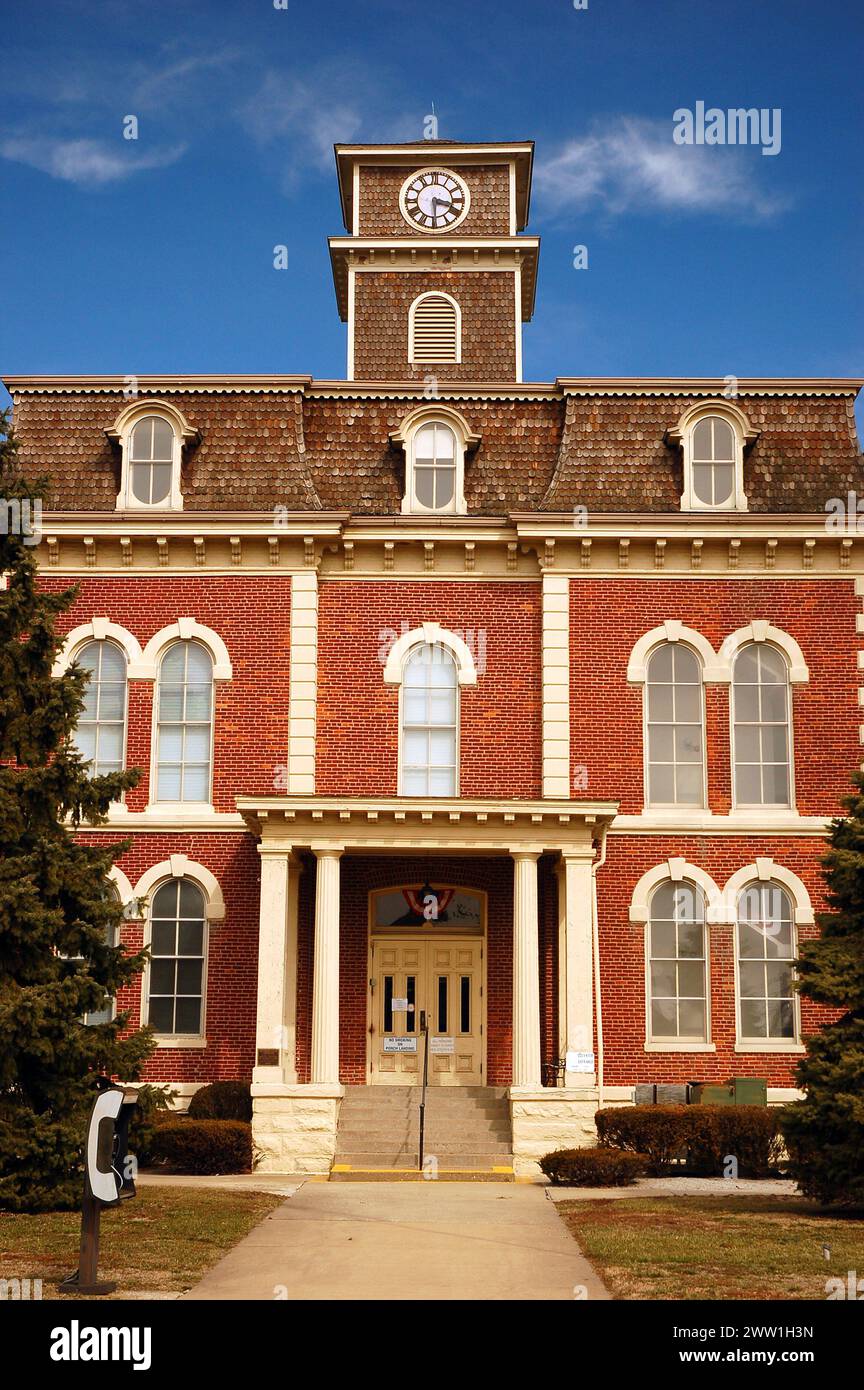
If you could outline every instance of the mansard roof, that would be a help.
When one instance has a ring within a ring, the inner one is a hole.
[[[427,398],[417,384],[312,381],[310,377],[173,377],[139,377],[137,399],[168,403],[181,411],[196,434],[187,447],[183,469],[184,511],[346,510],[359,515],[399,514],[403,489],[404,456],[389,441],[406,415]],[[440,398],[454,403],[480,441],[466,463],[465,492],[470,514],[499,517],[512,511],[562,513],[584,505],[591,513],[680,513],[682,454],[670,435],[685,410],[701,401],[723,398],[725,382],[700,380],[562,378],[554,383],[441,387]],[[864,489],[853,411],[859,380],[741,380],[736,399],[756,435],[744,458],[744,478],[750,513],[822,513],[829,498]],[[119,482],[119,449],[108,436],[120,411],[129,404],[121,378],[7,377],[26,471],[51,477],[50,508],[65,511],[114,512]]]

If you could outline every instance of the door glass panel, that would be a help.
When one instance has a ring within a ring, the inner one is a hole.
[[[405,1032],[412,1033],[416,1030],[416,976],[408,975],[406,978],[406,996],[408,1004],[408,1008],[405,1023]]]
[[[393,991],[393,976],[384,976],[384,1014],[383,1027],[385,1033],[392,1033],[393,1029],[393,1013],[392,1009]]]
[[[438,976],[438,1021],[437,1032],[441,1034],[446,1034],[447,1030],[447,986],[448,982],[446,976]]]
[[[460,1029],[461,1033],[466,1034],[470,1032],[470,977],[466,976],[462,976],[460,982]]]

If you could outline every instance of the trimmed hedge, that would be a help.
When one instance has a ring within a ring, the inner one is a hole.
[[[218,1081],[202,1087],[194,1093],[189,1103],[188,1112],[189,1117],[198,1120],[212,1119],[251,1122],[253,1112],[250,1087],[247,1083],[238,1081]]]
[[[645,1173],[646,1156],[610,1147],[593,1147],[579,1149],[559,1150],[545,1156],[539,1161],[541,1169],[554,1185],[566,1185],[596,1187],[610,1187],[631,1185],[635,1178]]]
[[[252,1171],[252,1137],[250,1124],[231,1120],[198,1120],[185,1118],[159,1125],[154,1132],[152,1147],[154,1160],[166,1163],[175,1169],[198,1175],[246,1173]]]
[[[650,1105],[612,1108],[598,1111],[595,1118],[601,1146],[618,1148],[646,1155],[651,1174],[663,1176],[674,1170],[700,1176],[725,1176],[728,1157],[737,1159],[737,1177],[767,1178],[776,1174],[784,1153],[780,1125],[782,1109],[759,1106],[713,1106],[709,1105],[673,1106]]]

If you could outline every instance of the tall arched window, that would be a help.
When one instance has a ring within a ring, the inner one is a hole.
[[[74,738],[78,751],[90,764],[90,776],[99,776],[119,771],[123,768],[127,701],[127,665],[125,653],[114,643],[108,640],[95,640],[87,643],[77,654],[77,661],[90,675]]]
[[[128,479],[129,500],[140,505],[155,506],[166,503],[171,496],[177,450],[175,431],[170,422],[162,416],[150,415],[139,420],[131,430],[128,443],[129,454]]]
[[[718,416],[708,416],[699,420],[693,427],[691,446],[691,482],[694,499],[704,507],[713,508],[734,507],[735,501],[736,462],[738,444],[732,427],[728,421]]]
[[[162,884],[153,895],[150,917],[150,960],[148,968],[148,1022],[158,1034],[171,1036],[184,1035],[202,1036],[204,1024],[204,993],[206,950],[206,917],[204,897],[198,885],[188,879],[178,878]]]
[[[761,805],[790,806],[792,792],[789,681],[789,670],[784,654],[766,642],[754,642],[741,647],[735,659],[733,669],[734,781],[736,805]]]
[[[795,931],[791,899],[783,887],[775,881],[750,883],[739,895],[737,909],[737,970],[739,1005],[739,1039],[745,1042],[794,1041],[797,1035],[796,1000],[794,985]]]
[[[648,659],[646,680],[647,800],[651,806],[676,805],[703,806],[705,800],[704,777],[704,707],[701,663],[693,651],[679,642],[659,645]]]
[[[438,422],[431,422],[420,427],[414,435],[412,447],[412,499],[414,506],[422,510],[437,511],[452,510],[456,493],[457,453],[457,442],[454,432],[448,425]]]
[[[157,801],[209,803],[211,794],[213,683],[213,666],[210,654],[200,642],[181,641],[171,645],[162,657],[159,671],[156,794]]]
[[[707,1041],[708,1011],[705,899],[700,887],[685,881],[677,882],[666,881],[660,884],[651,895],[648,929],[648,1040],[653,1041]]]
[[[458,684],[456,663],[450,651],[441,644],[422,643],[412,648],[405,661],[401,700],[401,769],[400,790],[403,795],[458,796]]]

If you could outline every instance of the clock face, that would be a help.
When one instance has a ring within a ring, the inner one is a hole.
[[[400,195],[400,207],[403,217],[413,226],[427,232],[444,232],[459,225],[467,214],[470,202],[470,197],[467,187],[459,177],[447,169],[429,168],[411,175],[404,183]]]

